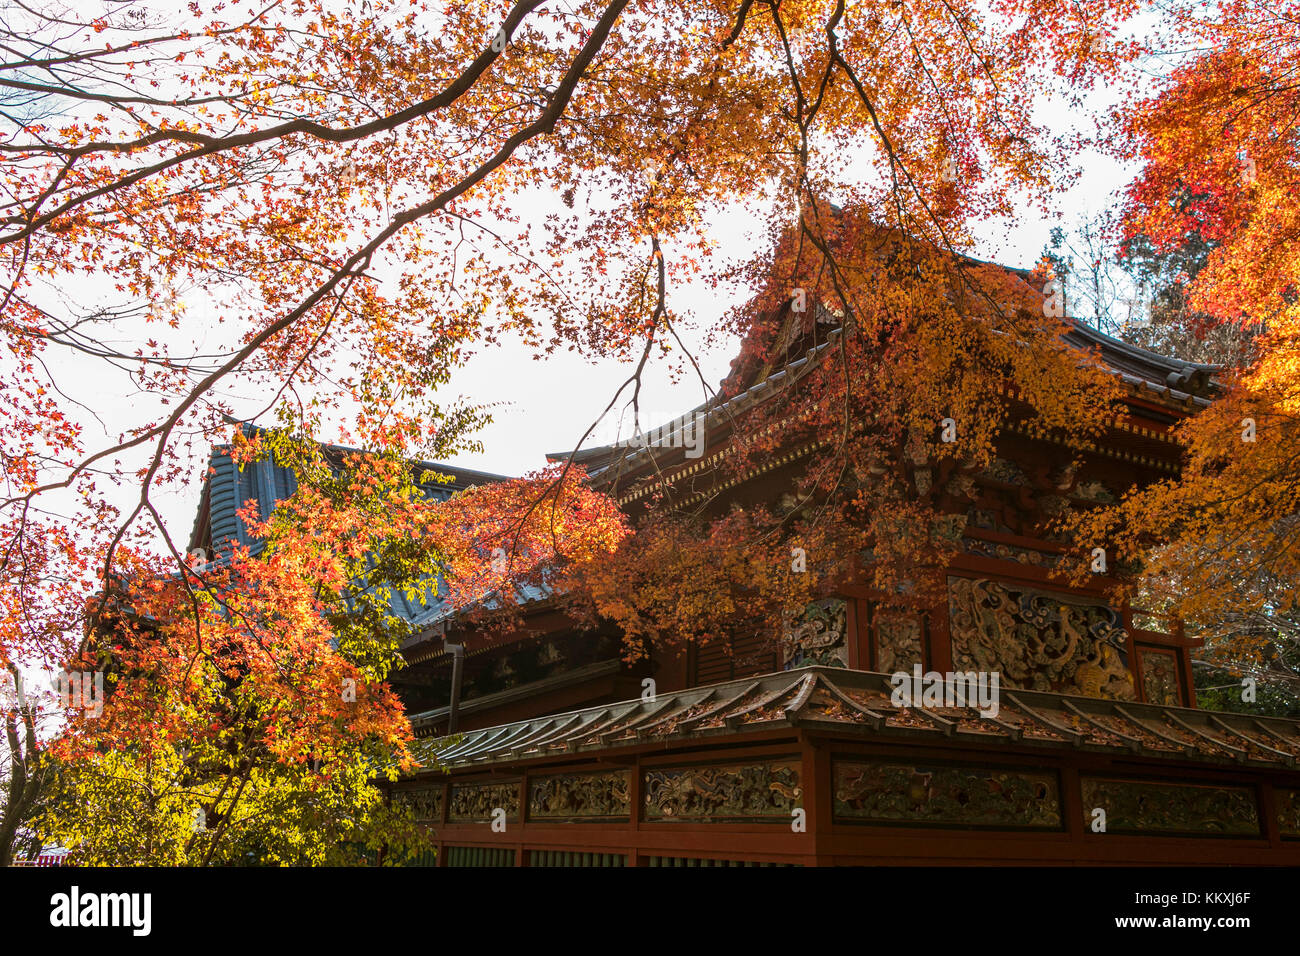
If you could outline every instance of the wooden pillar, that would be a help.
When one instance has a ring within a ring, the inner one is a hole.
[[[1077,855],[1076,859],[1082,856],[1088,827],[1085,821],[1085,816],[1089,821],[1091,808],[1086,811],[1083,807],[1080,774],[1074,766],[1063,766],[1060,771],[1061,803],[1061,810],[1066,831]]]
[[[639,835],[642,824],[643,792],[643,775],[641,761],[638,755],[633,761],[630,767],[629,790],[629,815],[630,827],[634,838],[627,850],[626,866],[632,867],[641,866],[638,849]]]
[[[831,764],[830,753],[824,742],[815,737],[810,737],[801,733],[801,780],[803,788],[803,806],[806,812],[806,832],[803,837],[807,847],[806,865],[819,866],[828,863],[830,859],[823,859],[825,848],[831,845],[830,835],[833,819]]]

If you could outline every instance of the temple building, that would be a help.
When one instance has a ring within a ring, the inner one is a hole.
[[[1104,436],[1081,446],[1007,422],[993,463],[944,495],[945,507],[962,517],[956,556],[946,568],[947,607],[887,614],[869,589],[849,584],[810,605],[778,642],[761,633],[625,664],[616,627],[579,628],[554,595],[539,589],[524,595],[523,623],[505,636],[486,632],[436,602],[406,609],[419,632],[402,651],[408,665],[392,681],[406,702],[424,769],[392,788],[436,834],[439,866],[719,866],[937,864],[1299,864],[1300,851],[1300,721],[1198,710],[1192,680],[1189,641],[1178,622],[1138,608],[1108,605],[1103,584],[1064,586],[1052,575],[1066,548],[1044,528],[1064,508],[1119,499],[1128,489],[1177,473],[1181,453],[1171,427],[1214,400],[1213,368],[1162,357],[1076,324],[1065,337],[1080,353],[1098,357],[1124,386],[1124,409]],[[791,447],[736,476],[721,467],[733,450],[739,414],[794,386],[834,349],[841,332],[831,316],[819,314],[763,363],[736,363],[727,399],[705,404],[680,420],[703,429],[702,456],[688,456],[682,442],[584,449],[573,456],[600,489],[632,514],[660,489],[721,500],[773,500],[814,447]],[[267,463],[224,471],[217,448],[193,543],[203,547],[241,534],[233,508],[247,496],[266,503],[291,491],[293,477]],[[997,698],[953,697],[951,684],[899,704],[897,674],[996,673]],[[456,480],[434,494],[500,478],[432,464]]]

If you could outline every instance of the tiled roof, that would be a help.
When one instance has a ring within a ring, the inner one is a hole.
[[[783,388],[788,388],[816,367],[817,363],[836,346],[842,333],[837,329],[829,334],[824,342],[772,373],[762,381],[729,398],[715,398],[696,407],[653,431],[662,435],[662,444],[676,448],[675,436],[678,430],[702,416],[702,422],[691,427],[702,427],[704,432],[765,401]],[[627,443],[584,448],[575,453],[567,452],[548,453],[548,460],[559,461],[571,458],[575,463],[586,465],[592,479],[598,481],[613,469],[625,471],[651,459],[657,450],[654,446]]]
[[[435,606],[431,605],[428,613],[424,615],[419,623],[422,628],[454,620],[472,607],[491,611],[504,607],[500,597],[501,592],[497,589],[459,608],[454,607],[444,599],[440,599]],[[521,584],[514,586],[513,604],[522,606],[534,604],[545,601],[554,596],[556,592],[553,586],[544,581],[538,584]],[[421,642],[425,638],[418,636],[403,647],[409,647]]]
[[[1127,384],[1134,385],[1176,403],[1207,407],[1219,387],[1212,377],[1221,370],[1220,366],[1186,362],[1159,354],[1119,340],[1077,320],[1065,337],[1066,341],[1074,347],[1086,350],[1094,347],[1099,348],[1103,362]]]
[[[879,739],[966,743],[980,748],[1027,747],[1126,754],[1185,763],[1234,764],[1294,768],[1300,758],[1300,721],[1070,696],[1035,691],[1002,689],[996,717],[984,717],[973,707],[894,707],[890,675],[816,666],[659,695],[654,701],[634,700],[470,731],[454,738],[427,738],[414,741],[415,754],[428,768],[441,764],[454,771],[522,760],[616,750],[643,744],[724,737],[743,738],[746,734],[784,727],[797,727]]]
[[[239,467],[233,462],[230,445],[217,445],[210,452],[209,468],[189,546],[191,550],[206,546],[212,549],[211,561],[220,562],[232,544],[246,547],[255,555],[264,545],[252,536],[237,513],[249,499],[256,499],[260,519],[268,518],[278,501],[288,498],[298,487],[293,471],[270,460],[258,460]],[[440,463],[412,462],[417,471],[433,471],[453,478],[449,483],[428,482],[420,485],[424,495],[431,500],[446,500],[456,492],[475,485],[507,480],[502,476],[460,468]],[[391,593],[393,613],[419,628],[428,627],[446,614],[446,602],[430,589],[413,599],[396,589]],[[334,458],[359,450],[337,445],[324,445],[325,453]],[[251,432],[257,427],[245,424],[244,428]]]
[[[1077,320],[1063,338],[1068,344],[1082,351],[1097,349],[1106,368],[1128,385],[1174,404],[1197,408],[1208,407],[1218,387],[1212,376],[1220,370],[1219,366],[1191,363],[1158,354],[1112,337]],[[806,375],[837,345],[841,332],[837,328],[820,344],[729,399],[720,397],[700,405],[654,431],[662,436],[661,445],[676,449],[680,443],[673,440],[674,430],[698,418],[705,432],[761,403]],[[649,445],[625,443],[584,448],[576,452],[557,452],[546,455],[551,461],[572,460],[587,467],[589,475],[597,482],[628,472],[651,459],[657,449]]]

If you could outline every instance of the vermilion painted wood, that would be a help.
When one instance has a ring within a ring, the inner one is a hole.
[[[525,819],[494,835],[486,824],[438,824],[440,845],[507,846],[522,864],[531,849],[627,854],[629,866],[643,865],[651,855],[819,864],[1188,864],[1300,865],[1300,841],[1282,840],[1277,827],[1275,786],[1300,787],[1300,770],[1199,766],[1124,754],[1104,754],[1011,745],[945,744],[926,741],[879,742],[784,728],[746,734],[742,743],[722,737],[654,742],[620,749],[617,758],[552,755],[521,760],[486,772],[458,771],[452,780],[519,780]],[[837,755],[956,761],[982,767],[1049,768],[1059,774],[1064,826],[1059,833],[838,823],[833,819],[832,760]],[[641,774],[645,768],[687,762],[722,763],[773,755],[794,755],[801,761],[808,832],[795,834],[784,824],[647,823],[638,819],[643,802]],[[1263,828],[1259,838],[1159,837],[1092,833],[1086,825],[1079,788],[1080,773],[1256,787]],[[1018,463],[1030,486],[981,480],[980,499],[1008,527],[1033,533],[1010,533],[970,528],[967,537],[1059,554],[1061,546],[1036,535],[1031,519],[1036,494],[1051,493],[1047,470],[1064,456],[1080,458],[1086,474],[1118,492],[1169,475],[1161,466],[1177,465],[1180,449],[1155,437],[1114,429],[1099,444],[1151,459],[1154,464],[1130,462],[1012,433],[1000,437],[999,454]],[[557,823],[526,820],[527,774],[594,770],[612,765],[631,768],[633,817],[624,823]],[[1045,568],[960,553],[950,563],[951,574],[1102,598],[1113,579],[1102,574],[1080,583],[1061,581]],[[1141,645],[1175,651],[1185,706],[1195,706],[1189,648],[1180,624],[1170,634],[1133,626],[1134,609],[1120,606],[1137,693],[1143,695]],[[848,580],[835,590],[849,600],[847,624],[849,667],[877,669],[874,604],[883,596]],[[776,500],[801,464],[793,463],[761,475],[753,475],[702,506],[707,516],[733,506]],[[1162,435],[1187,411],[1131,391],[1121,421]],[[924,668],[952,670],[952,643],[943,602],[923,615]],[[682,690],[694,682],[699,656],[693,647],[655,660],[658,693]],[[670,449],[621,475],[615,494],[657,474],[669,483],[695,465]],[[474,726],[496,725],[518,718],[559,712],[559,700],[536,698],[477,715]],[[539,608],[533,627],[552,633],[566,626],[560,614]],[[725,424],[708,435],[708,455],[728,450],[733,440]],[[693,473],[681,484],[693,492],[708,488],[716,479],[706,471]],[[468,634],[466,640],[485,654],[506,653]],[[635,515],[643,506],[643,498],[627,509]],[[617,691],[592,687],[595,696]],[[941,467],[937,488],[948,479]]]
[[[519,779],[523,820],[509,823],[504,834],[493,834],[487,823],[447,823],[444,792],[444,821],[435,827],[440,850],[452,845],[511,847],[521,862],[532,849],[627,854],[629,865],[642,865],[648,856],[661,856],[827,865],[1233,865],[1300,866],[1300,840],[1283,840],[1277,827],[1274,786],[1300,787],[1300,771],[1200,766],[1173,766],[1136,757],[1066,751],[1047,753],[1026,748],[990,748],[885,744],[795,730],[752,735],[766,742],[735,745],[650,744],[621,753],[618,760],[537,758],[485,773],[455,773],[449,780]],[[565,823],[526,820],[527,775],[628,767],[632,772],[632,807],[642,808],[641,772],[648,768],[698,762],[723,763],[795,754],[801,762],[808,832],[796,833],[785,823],[667,823],[642,821],[637,813],[627,822]],[[1064,828],[1060,833],[842,823],[833,820],[832,759],[837,756],[956,762],[975,766],[1057,770],[1060,775]],[[1084,824],[1085,815],[1079,799],[1079,773],[1169,781],[1256,787],[1263,830],[1258,838],[1094,834]]]

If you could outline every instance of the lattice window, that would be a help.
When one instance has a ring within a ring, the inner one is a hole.
[[[537,867],[626,867],[626,855],[622,854],[540,850],[530,850],[529,855],[529,866]]]
[[[646,858],[648,866],[655,867],[784,867],[797,866],[801,864],[764,861],[753,861],[718,859],[674,857],[664,856],[650,856]]]
[[[515,850],[507,848],[477,847],[467,846],[446,847],[447,867],[511,867],[515,865]]]

